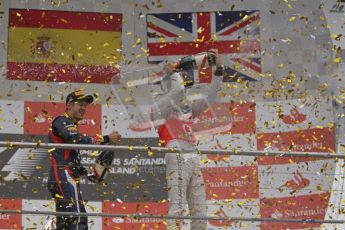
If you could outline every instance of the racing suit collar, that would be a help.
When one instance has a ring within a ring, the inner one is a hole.
[[[76,126],[78,124],[78,120],[74,119],[71,117],[65,112],[64,115],[65,117],[71,119]]]

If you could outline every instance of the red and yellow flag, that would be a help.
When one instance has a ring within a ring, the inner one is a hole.
[[[78,12],[43,10],[10,9],[9,19],[8,60],[8,73],[7,78],[13,80],[56,81],[98,83],[107,83],[118,71],[118,64],[120,60],[122,18],[122,14],[104,13]]]

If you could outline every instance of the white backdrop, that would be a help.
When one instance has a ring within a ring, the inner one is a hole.
[[[267,77],[256,83],[251,83],[248,89],[240,84],[227,90],[224,100],[247,101],[254,99],[260,101],[300,97],[308,89],[319,89],[320,84],[326,91],[333,92],[338,95],[343,84],[344,74],[344,63],[334,63],[333,43],[344,48],[344,38],[339,41],[332,40],[331,34],[344,34],[342,14],[330,14],[329,9],[335,1],[324,1],[328,11],[324,15],[324,9],[319,7],[321,2],[316,0],[287,2],[271,0],[217,1],[212,0],[196,1],[192,0],[178,1],[165,0],[159,1],[96,1],[86,0],[71,0],[67,3],[53,4],[60,1],[24,0],[0,0],[1,4],[0,33],[0,71],[1,76],[0,93],[1,104],[2,108],[6,107],[6,100],[14,100],[19,101],[11,104],[13,111],[17,105],[22,106],[23,100],[40,101],[49,101],[48,97],[52,96],[52,101],[61,101],[61,95],[65,95],[72,90],[77,89],[85,85],[78,83],[68,83],[64,84],[39,82],[30,82],[32,88],[38,87],[38,91],[28,91],[27,81],[10,81],[6,79],[7,46],[8,28],[8,8],[61,10],[93,12],[110,12],[123,14],[122,53],[125,57],[143,64],[147,62],[145,55],[137,60],[136,55],[144,52],[140,49],[146,46],[146,13],[211,11],[230,10],[234,6],[234,10],[246,10],[250,9],[261,10],[261,28],[262,68]],[[87,84],[87,92],[99,92],[103,105],[106,98],[111,95],[111,89],[109,85],[97,84]],[[337,166],[336,173],[340,174],[338,180],[334,182],[332,189],[342,189],[343,180],[341,166]],[[342,207],[341,199],[342,193],[334,193],[331,197],[332,202]],[[334,218],[345,218],[337,214],[338,209],[329,208],[326,216]],[[290,70],[297,76],[290,84],[284,79]],[[11,122],[11,126],[5,126],[6,131],[20,129],[21,119],[17,125]],[[7,109],[1,116],[6,119],[2,123],[7,124],[8,117],[14,116]],[[338,138],[338,145],[344,142],[344,132],[340,131]],[[142,42],[141,46],[133,46],[139,38]],[[33,207],[30,202],[25,202],[25,207]],[[337,121],[342,125],[344,120],[343,116]],[[116,104],[116,100],[112,98],[109,104]],[[343,114],[340,107],[337,114]],[[338,130],[344,130],[342,126]]]

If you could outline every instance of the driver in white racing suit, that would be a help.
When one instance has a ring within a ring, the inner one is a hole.
[[[193,132],[193,123],[195,119],[201,112],[212,109],[211,105],[215,102],[222,80],[223,71],[221,66],[217,66],[216,77],[213,77],[211,83],[200,83],[196,74],[192,74],[191,70],[198,70],[208,67],[218,65],[217,51],[211,51],[181,58],[179,63],[175,64],[167,64],[165,67],[166,75],[160,80],[161,92],[154,96],[154,103],[150,114],[151,118],[150,125],[156,126],[162,146],[183,150],[178,153],[169,153],[165,154],[166,169],[166,176],[168,188],[169,206],[169,215],[178,216],[185,216],[188,212],[192,216],[207,216],[207,211],[206,198],[204,181],[201,171],[201,155],[197,153],[195,142],[195,132]],[[186,223],[180,220],[167,220],[168,225],[166,229],[181,229]],[[195,219],[191,221],[191,229],[206,229],[207,220],[197,220]],[[133,130],[137,130],[144,126],[142,122],[135,122],[128,127]],[[186,210],[187,203],[189,210]]]

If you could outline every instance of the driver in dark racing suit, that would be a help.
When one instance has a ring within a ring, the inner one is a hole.
[[[48,184],[48,189],[55,200],[57,212],[86,212],[81,195],[80,188],[80,176],[88,174],[88,170],[81,165],[81,158],[78,150],[60,149],[54,148],[50,153],[51,168],[49,173]],[[96,135],[93,137],[84,135],[78,132],[77,123],[81,120],[85,114],[87,106],[93,102],[93,97],[90,95],[84,95],[80,90],[69,94],[66,99],[66,111],[64,115],[56,117],[53,121],[49,132],[48,137],[50,143],[83,144],[103,144],[108,143],[113,144],[117,144],[121,137],[116,131],[104,136]],[[87,217],[69,216],[57,216],[56,221],[56,229],[61,230],[88,230]]]

